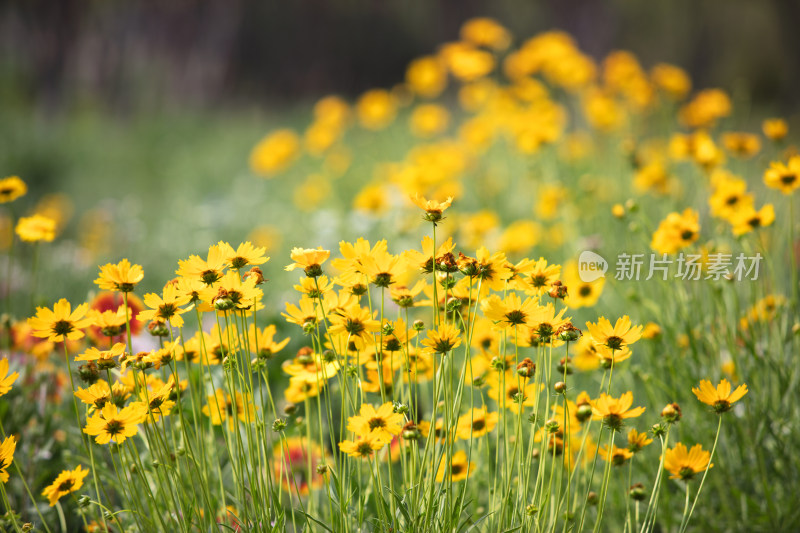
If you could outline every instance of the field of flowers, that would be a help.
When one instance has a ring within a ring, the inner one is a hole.
[[[723,88],[696,88],[679,65],[642,65],[633,53],[617,50],[598,62],[582,52],[570,35],[556,30],[520,39],[492,19],[479,18],[465,23],[458,39],[412,61],[397,86],[369,90],[352,102],[334,95],[278,115],[248,117],[234,134],[198,132],[192,150],[176,149],[151,169],[139,162],[128,138],[86,123],[64,127],[63,164],[83,192],[79,198],[31,186],[24,175],[0,178],[0,499],[0,531],[92,532],[299,531],[513,532],[799,531],[795,489],[800,472],[800,409],[798,405],[800,330],[794,200],[800,184],[800,157],[786,119],[764,115]],[[80,179],[83,156],[87,164],[121,173],[108,179],[121,192],[113,201],[100,198],[102,187]],[[36,159],[37,126],[28,126],[0,160]],[[145,151],[164,154],[198,125],[176,123]],[[82,141],[102,146],[92,155],[75,149]]]

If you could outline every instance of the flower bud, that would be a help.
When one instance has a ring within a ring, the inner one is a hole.
[[[165,323],[158,321],[154,320],[149,323],[147,327],[148,331],[152,336],[157,337],[164,337],[169,336],[170,332]]]
[[[554,383],[554,388],[555,392],[559,394],[563,394],[566,391],[567,387],[566,383],[562,381],[561,381]]]
[[[668,404],[662,409],[661,414],[662,418],[667,422],[671,424],[680,421],[682,414],[681,410],[678,404],[673,402],[673,403]]]
[[[328,466],[327,464],[321,463],[322,464],[318,464],[316,468],[316,472],[321,475],[323,475],[327,474],[328,470]]]
[[[280,432],[284,431],[287,426],[287,424],[284,420],[280,419],[276,419],[273,423],[272,426],[272,430],[275,432]]]
[[[592,410],[591,406],[587,404],[584,404],[577,407],[576,418],[581,422],[588,420],[592,415]]]
[[[421,320],[415,320],[412,325],[414,330],[418,332],[423,330],[425,326],[424,322]]]
[[[524,358],[517,366],[517,373],[522,377],[529,378],[535,374],[535,365],[530,358]]]
[[[296,413],[297,409],[297,405],[292,403],[288,403],[284,408],[283,411],[285,415],[290,416],[294,415]]]
[[[636,483],[630,487],[629,492],[631,498],[635,501],[644,501],[647,497],[647,491],[642,483]]]
[[[596,492],[592,491],[590,491],[587,495],[587,503],[590,505],[597,505],[599,498]]]

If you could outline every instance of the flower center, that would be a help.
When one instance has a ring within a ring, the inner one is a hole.
[[[52,326],[53,332],[57,335],[66,335],[73,331],[73,327],[72,323],[66,320],[59,320]]]
[[[371,419],[370,419],[368,423],[370,430],[381,429],[386,427],[386,423],[384,419],[380,417],[376,417]]]

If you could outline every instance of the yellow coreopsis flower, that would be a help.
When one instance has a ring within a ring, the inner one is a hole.
[[[587,322],[586,326],[593,339],[594,343],[605,346],[613,351],[620,350],[638,341],[642,334],[643,326],[632,326],[630,319],[627,315],[617,319],[613,327],[608,319],[602,316],[598,320],[597,324]]]
[[[403,414],[395,413],[392,402],[386,402],[376,410],[372,405],[366,404],[362,404],[359,414],[348,418],[348,424],[347,429],[360,437],[364,437],[371,434],[382,440],[389,441],[396,435],[400,435],[404,421]]]
[[[32,334],[37,337],[45,338],[53,342],[61,342],[65,340],[76,340],[85,336],[81,330],[91,325],[92,319],[84,318],[88,309],[88,303],[81,304],[72,311],[70,303],[63,298],[54,305],[53,310],[42,307],[37,307],[37,312],[35,317],[28,318],[28,323],[33,329]]]
[[[772,188],[780,190],[782,193],[787,195],[793,193],[796,189],[800,187],[800,156],[795,155],[785,164],[778,162],[771,163],[770,168],[764,173],[764,181],[766,185]]]
[[[633,401],[633,395],[630,390],[616,399],[605,393],[601,393],[600,397],[595,400],[590,400],[594,420],[603,420],[606,425],[613,429],[617,430],[622,427],[624,419],[639,417],[645,411],[645,407],[638,407],[631,409]]]
[[[167,284],[164,288],[161,296],[155,293],[147,293],[144,298],[144,303],[150,308],[140,312],[137,316],[137,320],[144,321],[159,319],[165,321],[169,321],[172,326],[179,327],[183,327],[184,321],[180,315],[187,312],[188,309],[179,307],[190,302],[190,296],[180,293],[177,287],[172,284]]]
[[[7,203],[13,201],[27,193],[27,187],[24,181],[17,176],[10,176],[0,180],[0,203]]]
[[[425,98],[435,98],[444,90],[447,84],[447,70],[442,60],[434,56],[425,56],[413,60],[408,66],[405,76],[406,82],[412,91]]]
[[[496,326],[501,329],[507,329],[518,326],[530,324],[529,323],[537,308],[537,298],[526,298],[523,302],[516,293],[509,293],[504,300],[493,294],[481,302],[481,309],[486,317],[494,322]]]
[[[302,268],[308,277],[319,277],[322,273],[322,269],[321,264],[325,262],[330,256],[330,251],[319,247],[316,249],[293,248],[289,257],[295,262],[285,267],[285,271],[292,271],[298,268]]]
[[[341,451],[354,458],[362,458],[372,456],[376,450],[380,450],[388,442],[373,434],[369,434],[354,441],[343,441],[338,444]]]
[[[43,490],[42,495],[48,498],[50,507],[54,506],[61,497],[79,490],[83,484],[83,480],[89,472],[89,470],[82,470],[82,466],[80,465],[73,470],[63,470],[50,485]]]
[[[698,388],[692,388],[692,391],[700,401],[713,407],[714,411],[720,414],[729,411],[734,403],[739,400],[749,392],[746,384],[741,385],[731,392],[731,384],[728,380],[723,378],[715,388],[709,380],[701,380]]]
[[[375,131],[383,129],[392,123],[397,113],[397,103],[395,98],[390,92],[383,89],[374,89],[366,92],[359,98],[356,104],[356,112],[360,123],[364,128]]]
[[[671,473],[670,479],[680,479],[684,481],[689,481],[698,473],[702,472],[715,465],[709,464],[710,460],[710,453],[702,449],[701,445],[697,444],[688,451],[685,445],[681,443],[677,443],[672,449],[667,449],[664,456],[664,468]]]
[[[772,204],[767,204],[757,211],[751,206],[744,208],[732,215],[730,221],[733,227],[732,230],[734,235],[739,236],[764,227],[770,226],[774,222],[775,216],[774,208]]]
[[[647,432],[640,433],[635,429],[631,429],[628,433],[627,438],[628,444],[628,448],[632,453],[636,453],[646,446],[652,443],[654,439],[648,438]]]
[[[8,373],[9,369],[9,363],[7,358],[0,359],[0,396],[4,395],[10,391],[13,384],[19,375],[17,372]]]
[[[784,119],[776,118],[764,120],[762,124],[762,130],[765,136],[774,141],[780,141],[784,139],[788,133],[788,125]]]
[[[683,213],[672,212],[659,225],[652,237],[651,244],[651,248],[662,254],[666,253],[668,254],[675,253],[697,240],[699,236],[700,227],[699,224],[699,214],[690,208],[686,208]]]
[[[117,444],[123,443],[126,439],[135,436],[138,431],[138,424],[142,423],[147,415],[147,408],[141,405],[130,405],[120,410],[113,403],[106,403],[104,407],[87,420],[87,424],[83,431],[87,434],[95,437],[95,441],[99,444],[107,444],[113,440]]]
[[[237,270],[249,265],[260,265],[266,263],[270,258],[265,256],[266,251],[266,247],[256,247],[248,241],[240,244],[235,250],[230,244],[223,242],[218,243],[221,249],[223,255],[229,267]]]
[[[426,212],[425,219],[435,223],[441,220],[443,212],[451,206],[453,199],[450,195],[443,203],[435,200],[428,200],[417,193],[410,197],[413,203],[422,210]]]
[[[463,40],[478,46],[485,46],[500,51],[505,50],[510,45],[511,39],[511,35],[509,31],[495,20],[487,17],[477,17],[467,21],[461,26],[460,35]]]
[[[435,330],[428,330],[427,337],[421,343],[427,347],[424,351],[432,354],[434,353],[445,354],[457,347],[461,345],[461,331],[455,326],[451,324],[444,324]]]
[[[9,477],[7,469],[12,463],[16,446],[16,440],[14,436],[8,436],[0,445],[0,483],[5,483],[8,481]]]
[[[442,461],[439,465],[436,476],[436,482],[442,482],[446,476],[451,478],[453,482],[455,482],[467,479],[471,473],[475,470],[476,464],[472,462],[468,461],[466,451],[460,450],[453,454],[449,465],[446,464],[444,455]]]
[[[270,133],[260,141],[253,149],[250,155],[250,166],[253,172],[265,178],[272,177],[286,170],[300,156],[301,145],[299,137],[292,129],[281,129]]]
[[[459,417],[457,423],[456,434],[460,439],[465,440],[482,436],[492,431],[497,424],[499,416],[497,412],[488,413],[486,408],[474,408],[463,415]]]
[[[98,278],[94,281],[101,289],[110,291],[127,292],[133,291],[135,285],[141,281],[144,275],[142,267],[136,264],[132,265],[127,258],[121,260],[118,264],[113,264],[109,263],[101,267],[100,274]]]
[[[626,448],[620,448],[613,444],[611,451],[604,445],[598,450],[598,454],[601,458],[615,466],[620,466],[626,463],[629,459],[633,457],[633,452]]]
[[[56,233],[56,221],[48,217],[37,214],[32,215],[34,216],[20,218],[16,226],[15,231],[21,240],[28,242],[36,242],[41,241],[50,242],[54,240]]]

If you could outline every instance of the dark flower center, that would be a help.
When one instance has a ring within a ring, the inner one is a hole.
[[[386,427],[386,423],[384,419],[380,417],[376,417],[371,419],[368,423],[370,430],[381,429]]]
[[[476,420],[473,420],[472,427],[474,431],[479,431],[484,429],[486,425],[484,420],[480,419]]]
[[[681,239],[687,241],[693,238],[695,234],[693,231],[689,230],[684,230],[681,234]]]
[[[112,420],[107,422],[105,431],[112,436],[116,436],[125,428],[122,422],[116,420]]]
[[[621,349],[623,343],[623,339],[617,336],[611,336],[607,338],[606,346],[613,350],[617,350]]]
[[[578,292],[580,296],[585,297],[589,296],[592,292],[592,290],[591,286],[587,285],[583,285],[579,288]]]
[[[66,320],[59,320],[52,326],[53,332],[57,335],[66,335],[73,331],[73,327],[72,323]]]

